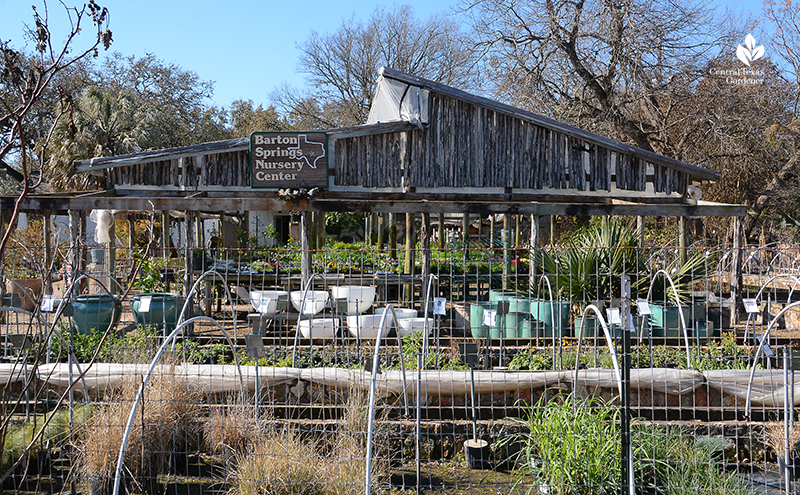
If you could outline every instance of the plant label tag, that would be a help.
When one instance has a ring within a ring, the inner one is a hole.
[[[258,313],[264,314],[268,313],[268,309],[271,302],[271,299],[267,298],[261,300],[257,309]]]
[[[633,315],[629,313],[628,316],[628,328],[630,332],[635,333],[636,333],[636,329],[634,321]]]
[[[487,310],[485,309],[483,313],[483,325],[488,326],[493,326],[495,323],[495,319],[497,314],[497,310]]]
[[[768,340],[763,346],[764,356],[768,357],[772,357],[775,355],[770,346]],[[761,336],[756,336],[757,340],[758,340],[760,344],[764,339],[764,335],[759,335]]]
[[[620,308],[608,308],[606,311],[609,322],[612,325],[622,325],[620,314]]]
[[[54,295],[44,295],[42,300],[41,311],[44,312],[53,312],[56,307],[56,299]],[[59,305],[60,307],[60,300]]]
[[[638,310],[640,315],[650,315],[652,314],[647,300],[637,300],[637,304]]]
[[[143,296],[140,298],[138,310],[141,313],[146,313],[150,311],[150,307],[152,298],[151,296]]]
[[[434,300],[433,311],[435,315],[446,315],[446,298],[435,298]]]
[[[757,303],[756,299],[743,299],[743,303],[746,311],[749,314],[754,314],[761,313]]]

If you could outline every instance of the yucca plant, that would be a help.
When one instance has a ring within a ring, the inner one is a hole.
[[[581,306],[597,301],[606,301],[620,296],[622,275],[630,276],[632,284],[648,274],[648,269],[641,251],[636,247],[637,243],[636,231],[629,222],[613,218],[604,218],[600,224],[571,238],[565,247],[551,250],[540,250],[535,252],[534,257],[538,271],[548,277],[551,285],[561,296]]]

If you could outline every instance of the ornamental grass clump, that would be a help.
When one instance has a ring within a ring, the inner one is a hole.
[[[549,401],[543,396],[525,419],[516,419],[526,431],[506,437],[501,442],[501,446],[519,445],[520,450],[515,459],[522,474],[530,474],[534,481],[532,488],[546,486],[549,494],[574,494],[602,495],[619,493],[621,485],[621,433],[619,408],[593,397],[583,398],[573,394],[559,395]],[[637,492],[673,495],[690,493],[719,494],[742,492],[744,487],[735,474],[725,472],[715,442],[699,442],[678,428],[664,428],[651,422],[635,421],[631,430],[631,441]]]
[[[367,450],[367,393],[356,384],[356,380],[351,380],[351,386],[343,416],[335,432],[319,438],[265,422],[246,451],[235,455],[233,466],[229,474],[230,495],[358,495],[363,493],[366,474],[365,454]],[[378,484],[388,471],[388,462],[380,455],[375,455],[371,468],[373,484]],[[385,452],[387,433],[382,421],[374,428],[377,432],[373,441],[374,452]]]
[[[178,458],[196,449],[199,437],[198,406],[201,395],[197,387],[174,375],[171,369],[152,376],[145,390],[134,420],[127,444],[122,472],[128,482],[139,487],[152,486],[159,474],[170,472],[173,467],[179,467]],[[141,382],[141,376],[125,380],[121,391],[107,398],[105,403],[96,407],[93,417],[86,425],[82,441],[79,445],[79,472],[93,481],[102,485],[104,493],[110,493],[113,486],[117,461],[127,421]]]

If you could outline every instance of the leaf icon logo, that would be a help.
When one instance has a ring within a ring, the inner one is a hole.
[[[736,51],[736,55],[739,60],[746,65],[750,66],[751,62],[759,59],[764,56],[765,51],[764,46],[756,46],[756,41],[752,34],[748,34],[745,39],[745,46],[739,45]]]

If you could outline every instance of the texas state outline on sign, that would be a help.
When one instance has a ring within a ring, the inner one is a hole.
[[[310,168],[317,169],[317,161],[325,157],[325,150],[324,143],[315,142],[307,140],[307,135],[301,133],[298,137],[298,146],[295,148],[286,148],[289,149],[300,149],[303,154],[297,158],[304,159]],[[313,162],[309,159],[309,158],[313,158]]]

